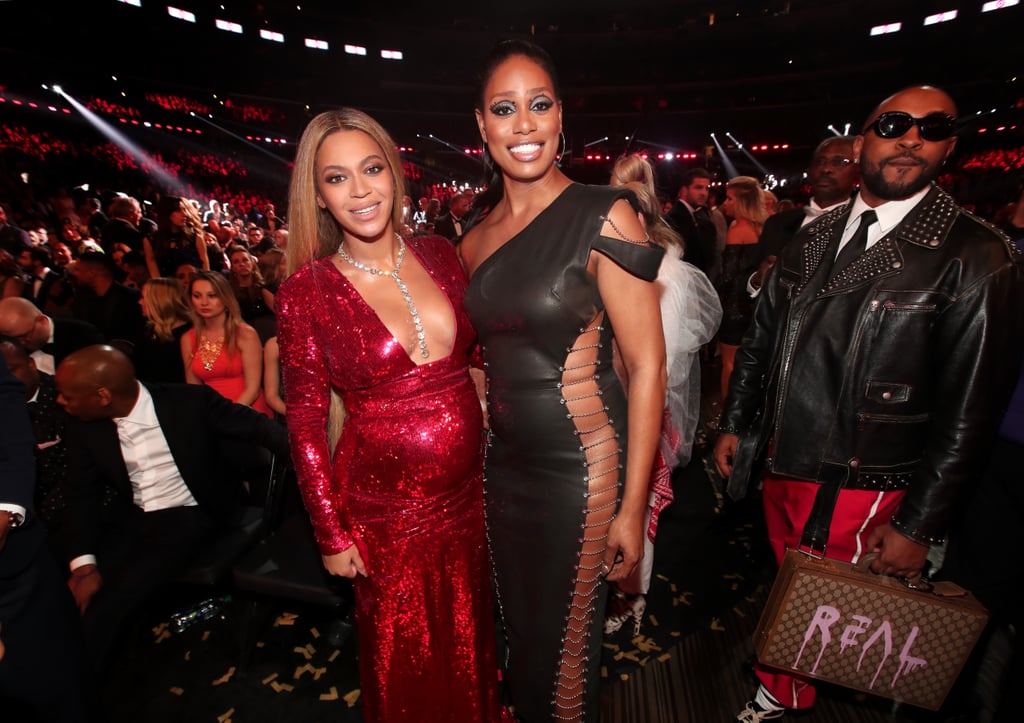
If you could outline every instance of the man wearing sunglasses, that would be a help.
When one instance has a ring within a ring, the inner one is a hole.
[[[869,117],[852,150],[861,170],[861,189],[851,202],[803,227],[783,250],[765,281],[753,321],[737,357],[720,423],[714,460],[736,498],[763,475],[763,497],[769,541],[779,561],[787,548],[811,548],[832,558],[850,561],[875,551],[874,572],[914,579],[922,573],[929,546],[942,542],[993,437],[1015,380],[1023,343],[1024,268],[1019,251],[999,232],[961,209],[933,183],[955,145],[956,106],[940,89],[924,86],[905,89],[884,100]],[[736,720],[751,722],[780,718],[786,709],[813,706],[815,690],[808,680],[758,669],[760,688]],[[816,502],[833,513],[814,539],[803,535]]]

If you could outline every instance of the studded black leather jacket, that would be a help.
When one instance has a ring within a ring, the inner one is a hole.
[[[831,279],[831,264],[849,214],[849,205],[830,212],[801,230],[783,251],[768,278],[736,361],[718,429],[740,435],[728,488],[731,496],[742,497],[750,480],[766,470],[780,476],[823,483],[834,479],[850,489],[908,490],[891,524],[914,540],[931,543],[942,539],[963,493],[979,470],[1009,398],[1024,346],[1024,266],[1020,252],[999,232],[956,206],[948,195],[934,187],[898,226]]]

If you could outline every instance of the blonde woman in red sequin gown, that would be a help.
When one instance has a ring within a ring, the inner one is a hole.
[[[482,411],[467,365],[476,340],[462,304],[466,280],[450,243],[440,237],[418,237],[406,243],[395,232],[404,192],[401,165],[392,140],[375,121],[359,111],[345,109],[321,114],[312,120],[299,143],[290,193],[289,276],[277,295],[279,353],[288,396],[287,419],[299,481],[327,570],[354,579],[364,715],[367,722],[465,723],[500,720],[496,689],[495,636],[483,517],[482,470]],[[330,433],[339,411],[331,390],[340,394],[347,415],[336,448]]]

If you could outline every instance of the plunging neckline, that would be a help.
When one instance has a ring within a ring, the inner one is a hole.
[[[323,260],[330,269],[340,277],[360,304],[368,310],[380,328],[403,350],[403,354],[414,367],[423,367],[449,358],[454,352],[459,334],[458,325],[458,316],[452,301],[442,287],[429,267],[424,263],[412,244],[406,243],[406,250],[413,255],[420,266],[427,274],[431,281],[447,302],[452,318],[454,331],[451,345],[446,355],[421,363],[417,363],[416,359],[407,351],[405,346],[390,329],[372,306],[362,295],[356,287],[334,262],[334,253]]]
[[[560,191],[555,198],[521,229],[499,246],[478,265],[470,278],[470,284],[491,261],[496,256],[514,242],[516,241],[552,209],[553,209],[569,190],[582,185],[573,181]]]

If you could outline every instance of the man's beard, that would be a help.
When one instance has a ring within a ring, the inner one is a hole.
[[[923,160],[911,153],[886,158],[873,168],[863,163],[861,167],[861,181],[863,186],[876,197],[889,201],[906,199],[925,188],[938,176],[942,165],[938,164],[930,166]],[[921,171],[917,176],[909,180],[887,181],[884,176],[884,171],[887,164],[893,160],[908,158],[920,163]]]

